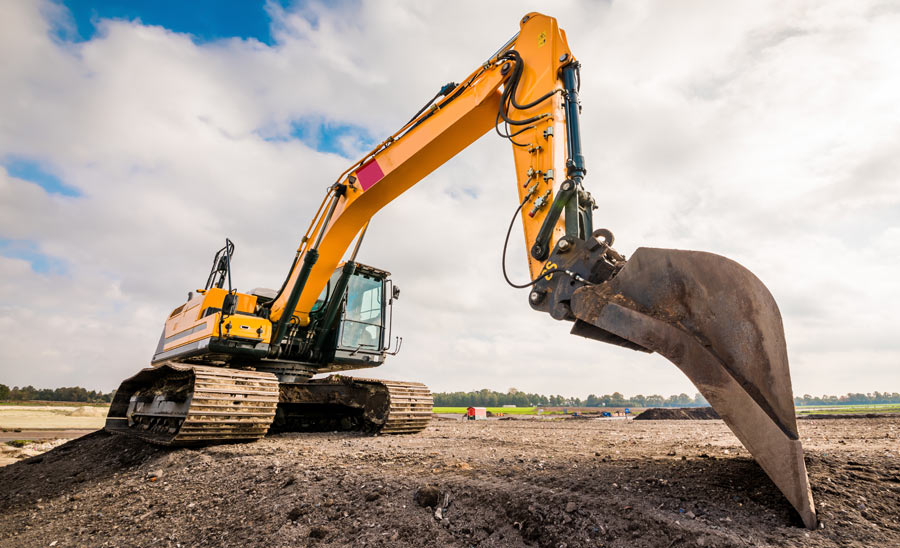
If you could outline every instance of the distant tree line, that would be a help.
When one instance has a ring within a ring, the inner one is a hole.
[[[618,392],[600,396],[592,394],[585,399],[555,395],[548,396],[539,394],[527,393],[512,388],[505,393],[484,389],[477,391],[466,392],[434,393],[434,405],[438,407],[456,407],[463,406],[496,407],[506,405],[515,405],[519,407],[545,406],[556,407],[562,406],[583,407],[670,407],[705,406],[710,405],[698,392],[693,398],[686,394],[672,395],[667,398],[660,395],[638,395],[627,398]]]
[[[546,395],[522,392],[511,387],[506,393],[485,389],[467,392],[437,392],[433,394],[435,406],[442,407],[477,406],[482,407],[497,407],[505,405],[515,405],[519,407],[545,406],[600,407],[672,407],[707,406],[708,402],[698,393],[691,397],[684,393],[667,397],[659,395],[637,395],[627,398],[618,392],[600,396],[591,393],[586,399],[556,395]],[[0,383],[0,401],[57,401],[99,403],[111,402],[115,392],[105,393],[77,387],[65,387],[53,389],[38,389],[32,386],[10,388]],[[870,393],[851,393],[841,396],[812,396],[807,394],[794,398],[795,405],[856,405],[900,403],[900,393],[876,392]]]
[[[846,405],[877,404],[900,403],[900,393],[895,392],[891,393],[878,391],[871,393],[849,393],[843,396],[813,396],[806,394],[801,397],[794,397],[795,405]]]
[[[100,403],[111,402],[113,393],[104,393],[79,387],[65,387],[53,389],[38,389],[32,386],[10,388],[6,385],[0,383],[0,400],[13,401],[54,401]]]
[[[437,392],[433,394],[435,407],[459,407],[464,406],[497,407],[505,405],[515,405],[519,407],[545,406],[600,407],[677,407],[708,406],[706,399],[698,393],[691,397],[684,393],[667,397],[659,395],[638,395],[627,397],[618,392],[600,396],[592,394],[585,399],[555,395],[548,396],[539,394],[527,393],[512,388],[505,393],[485,389],[467,392]],[[866,394],[858,393],[849,393],[843,396],[812,396],[807,394],[794,399],[796,405],[848,405],[871,404],[900,403],[900,393],[875,392]]]

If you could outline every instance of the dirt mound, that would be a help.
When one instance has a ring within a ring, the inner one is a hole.
[[[695,408],[652,408],[645,411],[635,417],[634,420],[704,420],[721,419],[712,407],[697,407]]]
[[[900,506],[900,455],[895,444],[899,419],[886,420],[807,422],[800,427],[804,443],[813,448],[806,461],[824,530],[803,530],[791,507],[721,422],[543,421],[440,421],[418,435],[368,437],[350,433],[278,434],[255,443],[168,450],[97,431],[38,456],[0,469],[0,546],[34,547],[111,546],[266,546],[480,546],[659,548],[774,546],[783,547],[900,546]]]
[[[108,411],[108,407],[79,406],[75,409],[67,413],[68,416],[81,417],[105,417]]]

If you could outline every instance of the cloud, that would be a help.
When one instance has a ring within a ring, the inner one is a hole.
[[[50,273],[63,274],[67,271],[65,263],[41,252],[35,242],[0,239],[0,255],[9,258],[23,260],[27,262],[35,273],[41,274]]]
[[[239,288],[279,287],[302,233],[326,188],[362,148],[395,130],[447,81],[460,80],[513,34],[528,6],[517,3],[459,3],[452,11],[436,3],[268,4],[272,44],[239,38],[206,41],[136,20],[96,18],[91,39],[75,42],[59,38],[72,16],[57,4],[8,2],[0,31],[0,158],[25,158],[49,170],[74,196],[46,191],[19,170],[0,170],[0,236],[67,265],[64,271],[37,272],[22,253],[0,253],[0,326],[17,336],[0,347],[0,375],[4,384],[79,385],[107,390],[148,362],[166,314],[205,279],[212,254],[227,236],[237,243],[234,277]],[[589,172],[587,185],[602,204],[594,223],[615,230],[618,247],[629,255],[638,245],[708,250],[735,258],[765,280],[783,309],[796,393],[895,390],[896,384],[900,256],[900,165],[895,158],[900,132],[894,104],[900,90],[900,66],[892,45],[900,27],[900,14],[876,2],[739,3],[571,2],[553,8],[582,66],[583,137]],[[511,155],[506,142],[487,135],[375,216],[359,259],[392,272],[404,293],[394,313],[395,333],[404,336],[403,351],[373,375],[427,382],[438,391],[492,387],[569,394],[694,392],[686,378],[665,360],[570,336],[567,325],[530,311],[524,292],[507,288],[499,271],[500,248],[516,202]],[[515,232],[508,262],[515,280],[527,277],[522,238]]]

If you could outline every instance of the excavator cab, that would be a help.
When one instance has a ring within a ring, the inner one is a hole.
[[[369,266],[358,264],[356,271],[350,278],[337,333],[334,357],[332,361],[338,364],[358,366],[379,365],[390,347],[391,312],[393,301],[393,284],[389,277],[389,273]],[[385,298],[388,292],[392,293]]]
[[[347,280],[340,305],[340,314],[334,330],[328,336],[333,338],[333,353],[324,371],[336,371],[381,365],[386,354],[395,354],[399,348],[400,338],[396,338],[397,350],[390,351],[392,309],[393,301],[399,296],[399,291],[390,278],[390,273],[367,265],[356,263],[355,267]],[[324,316],[334,293],[340,286],[344,265],[340,265],[335,271],[313,309],[314,314],[319,311]]]

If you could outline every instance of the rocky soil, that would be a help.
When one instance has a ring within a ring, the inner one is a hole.
[[[107,546],[262,546],[495,546],[728,547],[745,546],[864,547],[900,545],[900,418],[801,421],[800,427],[822,529],[803,530],[792,509],[721,421],[474,421],[438,420],[422,434],[404,437],[368,437],[351,434],[279,434],[255,443],[172,450],[98,432],[0,469],[0,546],[32,547]]]
[[[19,460],[39,455],[63,444],[70,440],[60,438],[40,440],[23,439],[0,440],[0,466],[5,466],[16,462]]]

